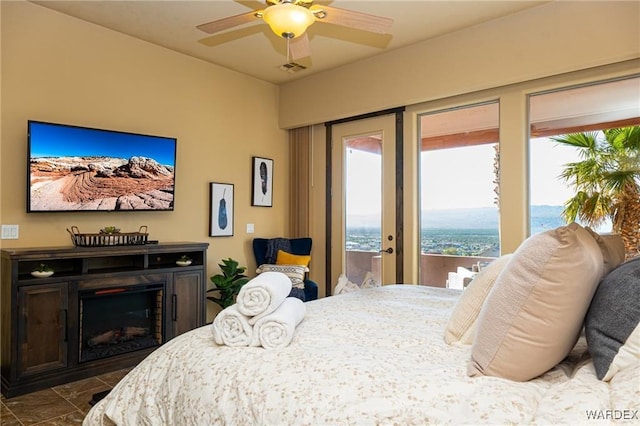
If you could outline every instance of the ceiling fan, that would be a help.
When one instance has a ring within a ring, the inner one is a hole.
[[[313,5],[313,0],[266,0],[266,8],[262,10],[256,10],[220,19],[199,25],[195,28],[207,33],[213,34],[260,19],[267,23],[274,33],[288,41],[288,53],[292,60],[308,57],[311,53],[308,36],[306,32],[307,28],[315,22],[324,22],[376,33],[383,34],[388,34],[393,23],[392,19],[350,10],[326,6]]]

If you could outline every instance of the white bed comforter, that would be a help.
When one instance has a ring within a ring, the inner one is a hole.
[[[199,425],[380,425],[473,424],[609,424],[614,416],[630,416],[640,408],[640,366],[620,372],[610,384],[597,380],[584,343],[580,341],[568,359],[539,378],[523,383],[489,377],[471,378],[465,375],[470,346],[449,347],[443,340],[444,328],[460,291],[407,285],[369,289],[306,303],[307,315],[297,328],[292,342],[288,347],[276,350],[219,346],[214,343],[210,326],[199,328],[172,340],[150,355],[121,381],[108,396],[93,408],[85,420],[84,425]],[[599,416],[600,421],[592,422],[589,416]]]

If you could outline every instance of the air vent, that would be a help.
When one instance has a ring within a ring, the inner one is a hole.
[[[307,67],[304,66],[295,62],[289,62],[291,63],[282,64],[284,65],[280,66],[280,70],[292,73],[298,72],[306,69]]]

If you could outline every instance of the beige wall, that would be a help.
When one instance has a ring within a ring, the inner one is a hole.
[[[20,239],[0,241],[2,248],[41,246],[69,246],[71,241],[66,229],[75,224],[83,232],[97,232],[102,226],[115,225],[126,231],[136,231],[140,225],[148,225],[150,238],[162,241],[209,241],[208,277],[218,272],[217,263],[223,258],[232,257],[253,269],[255,265],[250,247],[252,235],[246,234],[246,223],[255,223],[256,236],[278,236],[288,232],[288,190],[289,156],[287,131],[279,129],[277,122],[278,90],[275,86],[53,11],[31,3],[2,1],[1,5],[2,67],[1,83],[0,196],[0,220],[2,224],[18,224]],[[26,214],[26,124],[30,119],[174,137],[178,139],[175,205],[174,212]],[[208,236],[209,207],[208,184],[213,181],[235,184],[235,225],[233,237],[212,238]],[[251,159],[253,154],[274,159],[274,208],[250,207]]]

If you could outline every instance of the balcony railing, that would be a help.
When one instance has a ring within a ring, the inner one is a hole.
[[[420,282],[417,284],[438,287],[446,287],[449,273],[456,272],[459,266],[470,270],[480,262],[490,262],[496,258],[491,257],[469,256],[461,256],[438,254],[420,254]],[[354,283],[361,283],[368,271],[372,272],[378,281],[380,280],[381,262],[381,256],[378,252],[358,251],[346,251],[347,278]]]

